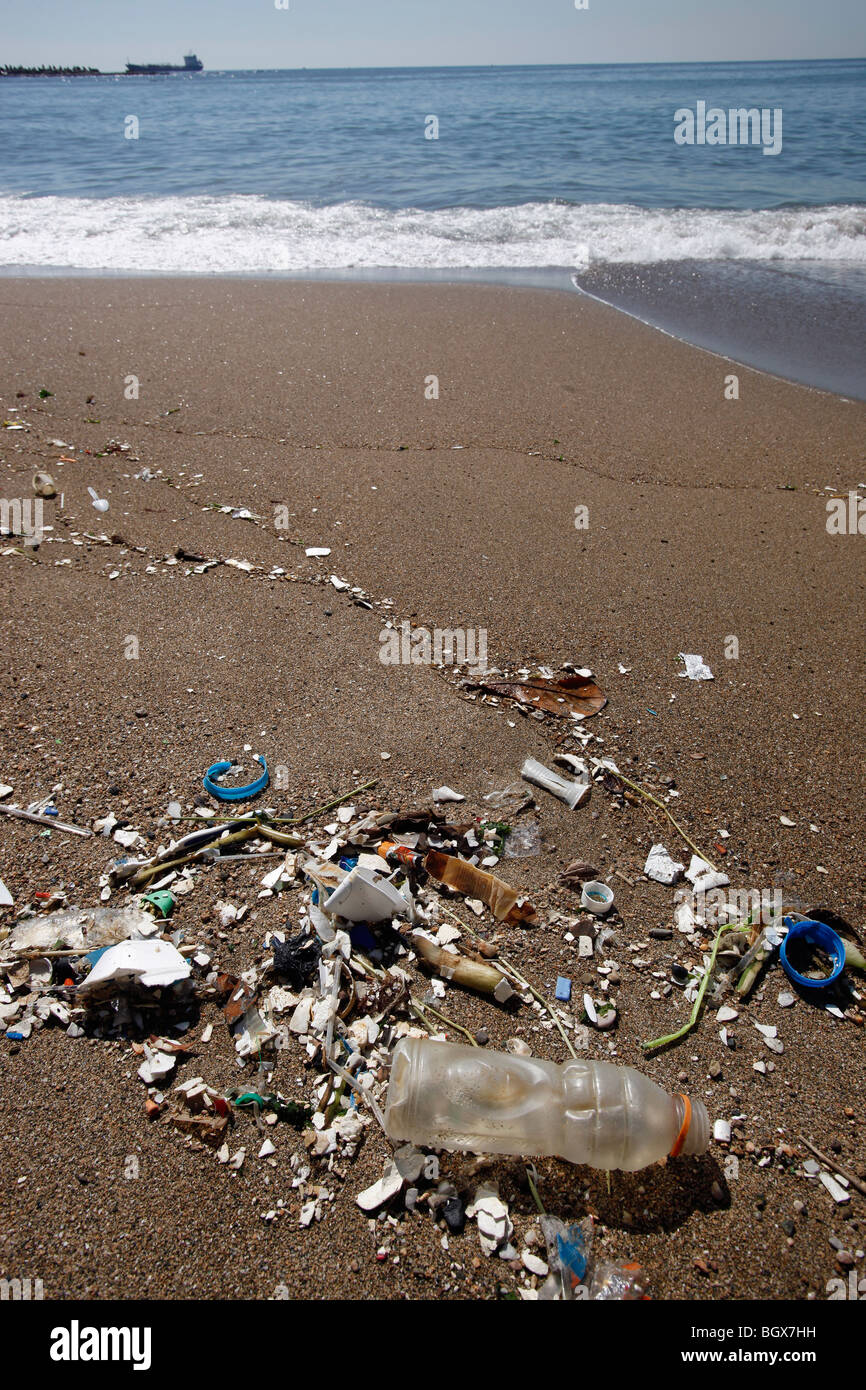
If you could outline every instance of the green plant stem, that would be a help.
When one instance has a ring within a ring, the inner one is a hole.
[[[744,923],[727,924],[720,927],[716,934],[710,958],[689,1019],[685,1025],[674,1033],[640,1044],[646,1052],[678,1041],[689,1033],[696,1024],[704,998],[712,976],[723,935],[728,932],[741,931],[750,924],[751,919]]]

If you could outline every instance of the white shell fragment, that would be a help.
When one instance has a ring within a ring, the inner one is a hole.
[[[403,1183],[403,1178],[396,1164],[390,1161],[385,1170],[383,1177],[370,1187],[359,1194],[356,1199],[357,1204],[363,1211],[374,1211],[381,1207],[401,1190]]]
[[[850,1196],[844,1189],[838,1181],[827,1172],[821,1171],[818,1176],[821,1182],[833,1198],[834,1202],[841,1205],[850,1201]]]
[[[432,794],[433,801],[438,803],[447,802],[462,802],[466,800],[465,796],[446,785],[433,789]]]

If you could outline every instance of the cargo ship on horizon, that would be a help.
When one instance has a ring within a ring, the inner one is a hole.
[[[135,64],[127,62],[126,67],[126,75],[158,75],[179,72],[183,73],[194,72],[199,72],[203,70],[203,64],[193,52],[184,57],[183,65],[159,64]]]

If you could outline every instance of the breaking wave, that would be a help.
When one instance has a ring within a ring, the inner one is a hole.
[[[866,264],[866,208],[855,204],[763,210],[645,209],[625,204],[545,202],[490,208],[412,209],[388,210],[358,201],[327,205],[269,199],[256,195],[131,198],[94,198],[0,195],[0,264],[6,266],[137,272],[240,274],[395,268],[428,270],[560,267],[580,271],[605,263],[647,264],[682,260],[813,260]]]

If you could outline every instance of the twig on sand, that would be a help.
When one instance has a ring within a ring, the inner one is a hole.
[[[835,1159],[825,1154],[803,1136],[799,1134],[798,1139],[822,1162],[832,1171],[840,1173],[861,1195],[866,1196],[866,1184],[854,1174]]]
[[[667,807],[652,794],[640,785],[614,769],[608,763],[596,760],[598,766],[604,771],[608,772],[642,797],[656,806],[665,814],[689,848],[715,871],[715,866],[705,853],[697,847],[674,818]]]

